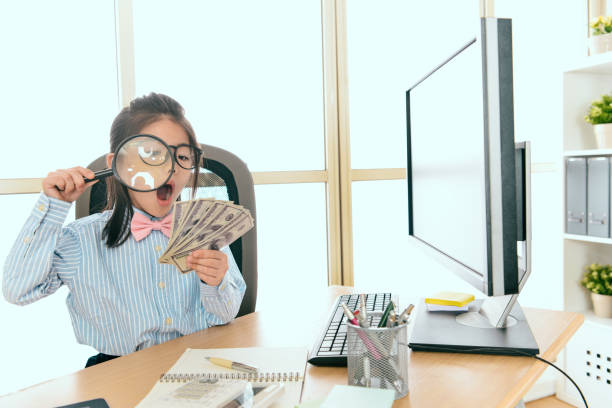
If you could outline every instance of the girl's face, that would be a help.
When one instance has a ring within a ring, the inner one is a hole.
[[[189,180],[192,173],[191,170],[184,169],[175,163],[174,169],[174,173],[168,182],[156,191],[146,192],[137,192],[128,189],[128,193],[132,203],[135,207],[155,217],[162,217],[168,214],[180,193]],[[181,144],[189,144],[189,139],[186,132],[181,126],[166,118],[163,118],[146,126],[140,130],[139,134],[150,134],[159,137],[169,146],[177,146]],[[113,154],[107,155],[107,164],[111,167]]]

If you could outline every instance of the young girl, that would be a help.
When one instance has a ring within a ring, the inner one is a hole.
[[[106,211],[77,220],[62,228],[63,223],[72,204],[92,182],[86,184],[83,178],[94,178],[91,170],[81,167],[51,172],[43,181],[43,192],[18,237],[6,261],[2,287],[5,298],[11,303],[25,305],[51,294],[64,284],[69,288],[67,303],[77,341],[92,346],[101,353],[88,359],[86,367],[200,330],[231,321],[237,314],[246,286],[229,248],[194,251],[188,258],[188,264],[195,272],[182,275],[173,265],[157,263],[167,244],[172,206],[194,172],[198,173],[200,153],[193,130],[180,104],[168,96],[152,93],[135,100],[120,112],[112,124],[110,146],[112,152],[128,137],[137,134],[151,134],[160,138],[169,145],[176,156],[176,146],[183,144],[190,145],[191,157],[175,158],[175,171],[169,181],[160,189],[150,192],[136,192],[128,189],[113,178],[108,178],[108,202]],[[152,223],[153,230],[143,237],[141,225]],[[105,156],[110,169],[112,153]]]

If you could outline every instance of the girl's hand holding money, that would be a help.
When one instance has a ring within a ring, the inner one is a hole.
[[[228,269],[227,255],[219,250],[205,250],[201,249],[193,252],[187,257],[187,266],[195,270],[200,279],[210,286],[217,286],[223,279]]]

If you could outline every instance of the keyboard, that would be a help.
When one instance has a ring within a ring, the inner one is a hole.
[[[346,343],[347,319],[340,304],[344,301],[350,309],[355,311],[359,306],[359,294],[353,294],[339,296],[336,300],[329,314],[330,316],[321,334],[310,353],[308,362],[314,365],[321,366],[347,366],[347,349]],[[369,311],[383,311],[387,305],[391,300],[391,293],[371,293],[366,295],[366,309]],[[370,326],[378,324],[380,317],[368,316]]]

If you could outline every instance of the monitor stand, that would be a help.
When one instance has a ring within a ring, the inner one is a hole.
[[[501,296],[489,297],[484,299],[479,310],[460,314],[456,316],[457,322],[471,327],[486,328],[503,328],[515,325],[518,321],[513,317],[510,314],[516,302],[518,294]]]
[[[409,345],[413,351],[427,351],[506,355],[536,355],[540,352],[536,341],[520,306],[516,301],[517,294],[476,300],[471,303],[467,312],[428,311],[423,299],[419,303]]]

